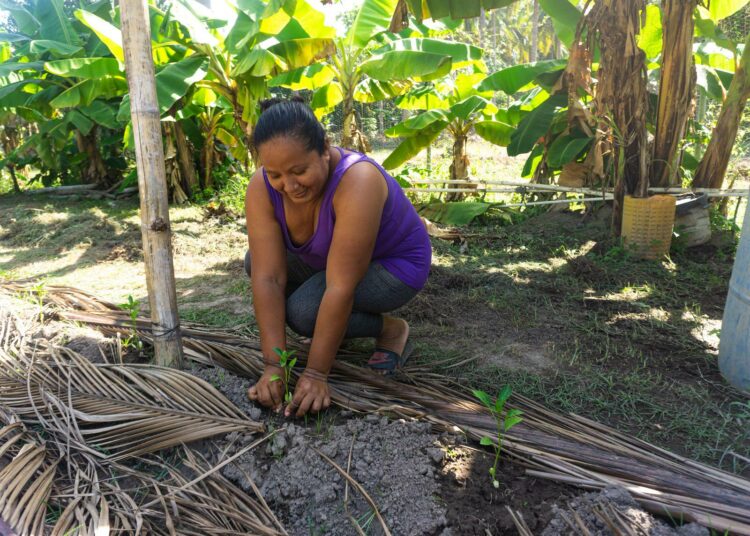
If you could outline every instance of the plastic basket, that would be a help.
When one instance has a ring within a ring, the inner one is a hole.
[[[656,195],[648,198],[635,198],[631,196],[625,196],[623,210],[622,236],[627,249],[638,257],[648,259],[659,259],[669,253],[674,225],[676,201],[672,195]]]

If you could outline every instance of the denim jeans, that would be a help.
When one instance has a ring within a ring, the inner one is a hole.
[[[348,322],[345,338],[378,337],[382,331],[383,321],[382,313],[393,311],[409,302],[418,292],[404,283],[389,272],[379,262],[371,262],[363,279],[355,289],[353,309]],[[326,287],[326,271],[316,271],[291,252],[287,253],[286,322],[293,331],[305,337],[312,337],[314,330],[318,312]],[[245,271],[251,278],[250,251],[245,255]]]

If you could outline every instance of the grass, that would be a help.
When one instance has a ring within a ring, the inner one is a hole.
[[[434,264],[445,269],[432,271],[435,284],[426,291],[433,294],[419,309],[454,305],[447,323],[416,326],[420,360],[455,363],[473,355],[479,358],[468,365],[443,369],[467,386],[492,391],[507,383],[515,391],[555,409],[585,415],[643,439],[734,472],[748,473],[741,457],[750,456],[750,421],[747,398],[726,386],[717,373],[715,328],[720,322],[732,262],[731,249],[698,255],[693,251],[678,254],[661,263],[633,260],[601,229],[574,227],[576,217],[550,215],[510,229],[486,227],[487,243],[470,243],[468,247],[436,241]],[[529,362],[535,353],[545,356],[542,364]],[[413,320],[420,315],[409,312]]]
[[[539,209],[516,216],[516,226],[496,217],[481,217],[467,241],[433,240],[433,270],[427,288],[400,312],[409,320],[417,351],[412,359],[455,376],[465,386],[493,392],[503,384],[556,410],[582,414],[664,447],[738,473],[749,473],[741,457],[750,458],[750,406],[746,397],[728,388],[717,373],[717,336],[734,255],[734,241],[716,250],[679,250],[662,263],[632,259],[622,245],[609,237],[606,214],[597,214],[584,226],[577,215],[552,213],[533,218]],[[47,197],[0,196],[0,278],[45,277],[47,285],[64,284],[84,289],[117,304],[129,296],[148,304],[140,247],[140,224],[137,201],[53,200]],[[178,304],[182,320],[249,332],[255,329],[248,281],[241,268],[247,242],[241,212],[223,212],[207,202],[170,208]],[[472,140],[468,149],[477,178],[518,178],[518,162]],[[244,182],[236,178],[212,198],[235,210],[240,208]],[[445,144],[434,149],[434,178],[446,177],[447,167]],[[371,341],[358,341],[348,347],[369,353]],[[411,162],[415,168],[424,166],[423,154]],[[714,217],[716,226],[732,227]],[[447,367],[472,358],[472,363]],[[374,155],[382,160],[387,150]]]

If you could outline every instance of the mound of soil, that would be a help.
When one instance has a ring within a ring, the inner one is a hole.
[[[246,398],[246,392],[251,382],[221,369],[194,367],[193,373],[211,383],[253,419],[265,421],[271,430],[280,430],[265,446],[254,449],[223,469],[223,474],[248,491],[251,479],[292,536],[357,534],[355,522],[369,535],[384,534],[371,507],[351,485],[345,502],[346,480],[317,451],[324,453],[345,471],[351,458],[349,473],[374,500],[392,534],[422,536],[493,536],[518,534],[507,506],[520,515],[533,533],[547,536],[578,534],[568,523],[574,510],[586,523],[592,535],[601,536],[612,534],[595,513],[602,504],[612,504],[626,513],[625,519],[632,528],[648,528],[645,534],[656,536],[703,536],[709,532],[695,524],[673,529],[641,509],[625,490],[614,490],[585,494],[573,487],[528,476],[523,467],[503,460],[498,468],[501,484],[496,490],[492,485],[487,471],[495,459],[492,454],[467,445],[461,434],[434,434],[428,424],[372,415],[359,418],[346,411],[330,410],[319,417],[312,416],[305,420],[292,421],[258,408]],[[213,440],[214,449],[231,455],[257,438],[230,434],[224,441]]]

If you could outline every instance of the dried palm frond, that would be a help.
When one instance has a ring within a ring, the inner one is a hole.
[[[522,396],[514,394],[508,407],[522,409],[525,421],[506,434],[504,444],[508,456],[528,466],[531,475],[567,483],[589,489],[600,489],[613,484],[625,487],[643,508],[661,515],[668,514],[723,531],[750,535],[750,481],[743,478],[674,454],[577,415],[556,413]],[[377,412],[428,421],[439,429],[460,429],[475,440],[495,434],[495,420],[471,396],[465,386],[457,385],[448,377],[416,369],[403,374],[400,379],[389,379],[340,359],[335,362],[329,381],[333,401],[342,407],[361,412]],[[251,378],[259,376],[264,368],[258,340],[188,328],[182,331],[186,357],[201,363],[215,364]],[[97,303],[90,311],[61,310],[60,317],[95,325],[106,332],[127,332],[128,319],[124,312]],[[72,288],[53,297],[58,305],[71,307],[94,298],[79,297]],[[137,323],[139,336],[147,342],[151,336],[148,320],[143,319]]]
[[[10,528],[20,534],[41,534],[43,529],[46,506],[50,496],[56,463],[51,460],[44,445],[29,434],[22,422],[8,412],[0,411],[3,420],[6,424],[0,430],[0,519]]]
[[[177,453],[182,465],[170,464],[159,458],[136,458],[142,470],[115,462],[135,455],[221,431],[260,429],[209,385],[186,374],[157,367],[92,365],[75,353],[36,341],[35,349],[26,345],[26,324],[6,311],[0,313],[0,464],[0,534],[64,536],[70,534],[97,536],[101,534],[254,534],[272,536],[287,535],[255,486],[256,497],[233,486],[202,458],[183,447]],[[46,441],[27,429],[22,418],[41,429]],[[243,450],[259,445],[262,439]],[[20,416],[8,408],[17,408]],[[110,448],[110,456],[101,449]]]
[[[0,335],[2,339],[0,346],[0,403],[10,408],[23,418],[40,422],[49,430],[55,430],[66,436],[66,442],[99,458],[114,460],[156,451],[188,442],[234,431],[255,432],[263,430],[263,425],[249,419],[210,384],[184,372],[151,365],[95,365],[71,350],[47,345],[44,341],[36,342],[33,353],[13,344],[7,335]],[[0,317],[0,334],[10,333],[10,316]]]

